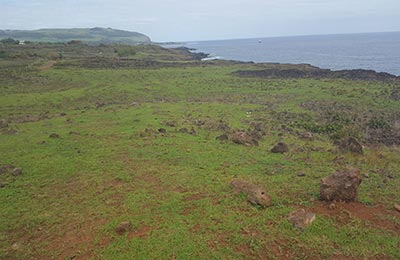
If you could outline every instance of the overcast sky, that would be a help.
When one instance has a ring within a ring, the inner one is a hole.
[[[195,0],[66,0],[0,0],[0,29],[24,29],[86,27],[109,27],[141,32],[151,37],[153,41],[178,41],[224,39],[296,35],[392,31],[400,31],[400,0]]]

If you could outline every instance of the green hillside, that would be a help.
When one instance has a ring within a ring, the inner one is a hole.
[[[107,28],[97,28],[85,28],[63,29],[43,29],[28,31],[30,30],[0,30],[0,39],[13,38],[21,41],[46,42],[68,42],[73,40],[77,40],[92,44],[109,43],[137,44],[148,43],[152,42],[149,37],[140,33]]]
[[[332,72],[307,65],[249,63],[219,60],[205,61],[185,48],[167,49],[152,45],[127,46],[118,44],[95,46],[75,42],[70,44],[28,43],[23,45],[0,42],[0,260],[220,260],[398,260],[400,256],[400,80],[392,75],[360,70]],[[337,172],[353,172],[336,193],[351,193],[354,181],[360,184],[353,202],[321,197],[322,180]],[[251,193],[233,190],[231,183],[238,180],[259,185],[270,198],[270,206],[253,205]],[[303,212],[312,217],[294,222],[293,212]],[[286,151],[274,149],[279,142],[286,146]]]

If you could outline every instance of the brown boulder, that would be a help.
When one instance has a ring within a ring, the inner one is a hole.
[[[358,141],[358,140],[352,137],[350,137],[341,141],[339,145],[339,149],[344,152],[350,152],[359,154],[363,154],[363,147]]]
[[[232,134],[231,139],[233,143],[239,144],[247,146],[258,146],[258,142],[251,134],[247,133],[244,131],[237,131]]]
[[[289,149],[287,145],[285,143],[279,142],[278,144],[274,146],[271,150],[272,153],[285,153],[289,151]]]
[[[313,213],[307,212],[303,209],[299,209],[301,210],[297,210],[290,213],[288,219],[295,227],[301,230],[305,229],[305,228],[315,220],[316,215]]]
[[[242,192],[246,194],[249,202],[254,205],[258,205],[260,206],[267,207],[271,205],[271,199],[264,188],[258,185],[253,184],[242,180],[233,180],[231,183],[231,187],[237,192]]]
[[[130,221],[123,221],[125,222],[121,222],[115,229],[115,232],[120,235],[121,235],[131,230],[132,226]]]
[[[322,179],[320,186],[320,199],[327,201],[342,201],[349,202],[356,201],[358,193],[358,188],[361,182],[360,170],[356,168],[346,168]]]

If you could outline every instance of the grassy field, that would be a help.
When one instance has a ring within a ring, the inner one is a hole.
[[[400,87],[400,82],[354,81],[342,79],[311,79],[247,78],[235,76],[234,71],[273,68],[279,69],[304,66],[241,63],[220,61],[198,62],[182,51],[164,50],[156,47],[96,47],[45,45],[35,48],[2,46],[4,58],[0,59],[0,118],[8,121],[8,126],[0,129],[0,166],[10,164],[23,169],[22,175],[0,174],[0,259],[284,259],[400,259],[400,214],[392,207],[400,202],[400,160],[398,143],[393,142],[393,135],[399,128],[400,103],[395,95]],[[329,204],[319,200],[319,187],[321,179],[347,166],[359,167],[363,176],[359,192],[359,203],[337,203],[335,209],[329,209]],[[262,208],[250,205],[243,194],[234,193],[229,184],[235,177],[263,185],[272,197],[272,207]],[[216,136],[239,129],[254,129],[255,125],[261,126],[265,134],[257,146],[238,145],[230,141],[217,141]],[[291,211],[302,208],[316,213],[316,220],[303,231],[297,229],[286,219]],[[334,142],[349,136],[357,137],[365,146],[363,155],[340,152]],[[289,144],[289,153],[274,154],[269,151],[279,140]],[[120,236],[114,230],[123,220],[132,222],[132,229]],[[100,51],[94,48],[103,48],[104,64],[99,67],[94,59]],[[314,140],[305,140],[299,136],[308,131],[313,132]],[[46,54],[59,52],[64,47],[64,58]],[[79,49],[88,55],[72,55]],[[378,133],[385,133],[385,138],[377,138]],[[50,138],[54,132],[60,138]],[[142,64],[143,60],[156,62]]]

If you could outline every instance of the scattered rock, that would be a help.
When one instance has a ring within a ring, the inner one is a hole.
[[[229,125],[223,122],[219,122],[221,123],[217,126],[217,130],[222,131],[228,131],[230,129]]]
[[[22,169],[20,168],[14,168],[11,174],[14,176],[20,176],[22,173]]]
[[[16,129],[12,128],[6,128],[4,129],[3,129],[2,133],[8,135],[14,135],[18,133],[18,131]]]
[[[258,140],[262,140],[263,138],[263,133],[259,131],[254,130],[250,132],[249,133],[249,134],[253,139]]]
[[[169,127],[176,127],[176,122],[174,121],[168,121],[163,124]]]
[[[203,126],[205,123],[205,121],[197,119],[197,120],[194,121],[194,124],[197,126]]]
[[[333,201],[333,203],[330,203],[328,207],[331,211],[332,210],[336,209],[336,205]]]
[[[167,132],[166,129],[162,128],[158,129],[158,132],[161,133],[166,133]]]
[[[358,193],[358,188],[361,182],[360,170],[356,168],[346,168],[322,179],[320,186],[320,199],[327,201],[342,201],[349,202],[356,201]]]
[[[5,188],[6,186],[6,184],[4,183],[0,183],[0,188]]]
[[[400,211],[400,205],[396,204],[395,203],[394,207],[399,213]]]
[[[301,172],[296,175],[299,177],[303,177],[307,175],[303,172]]]
[[[8,127],[8,123],[5,119],[1,119],[0,122],[0,128],[4,128]]]
[[[186,128],[181,128],[180,127],[179,132],[184,133],[188,133],[188,129]]]
[[[47,142],[43,140],[41,141],[40,141],[36,144],[41,144],[39,145],[44,144]]]
[[[12,250],[16,250],[15,251],[20,249],[20,247],[19,243],[15,242],[17,243],[14,243],[11,247]]]
[[[96,104],[96,108],[100,108],[106,105],[106,103],[102,102],[97,102]]]
[[[132,227],[131,222],[129,221],[123,221],[125,222],[121,222],[115,229],[115,232],[120,235],[124,234],[125,233],[130,231]]]
[[[271,205],[271,199],[264,188],[260,186],[241,180],[233,180],[231,183],[231,187],[237,192],[242,192],[246,194],[249,202],[254,205],[258,205],[262,206],[267,207]]]
[[[289,149],[287,145],[285,143],[279,142],[278,144],[274,146],[271,150],[272,153],[285,153],[289,151]]]
[[[129,105],[132,106],[140,106],[140,103],[136,102],[133,102]]]
[[[189,134],[194,135],[196,135],[196,132],[194,128],[190,128],[192,129],[189,131]]]
[[[63,112],[59,114],[61,115],[59,116],[66,116],[67,114]]]
[[[310,132],[303,132],[305,133],[300,133],[300,137],[303,139],[307,140],[312,141],[314,138],[313,134]]]
[[[243,145],[248,146],[258,146],[258,141],[255,139],[249,134],[243,131],[236,131],[231,137],[232,142],[234,143]]]
[[[314,213],[306,212],[306,210],[304,209],[299,209],[301,210],[297,210],[290,213],[288,219],[295,227],[301,230],[303,230],[315,220],[316,216]]]
[[[15,166],[11,165],[12,164],[9,164],[5,165],[1,167],[0,168],[0,174],[7,173],[11,172],[14,168],[15,170]]]
[[[226,134],[222,134],[222,135],[216,137],[216,140],[223,141],[224,141],[228,140],[228,136]]]
[[[346,159],[344,157],[340,156],[335,156],[335,158],[331,161],[335,164],[339,164],[338,165],[344,164],[346,163]]]
[[[58,134],[54,133],[52,133],[52,135],[51,133],[49,137],[52,138],[60,138],[60,136]]]
[[[344,152],[350,152],[359,154],[363,154],[363,147],[358,141],[358,140],[352,137],[351,137],[344,139],[339,145],[339,149],[343,151]]]
[[[70,131],[69,134],[72,135],[80,135],[80,133],[75,131]]]

